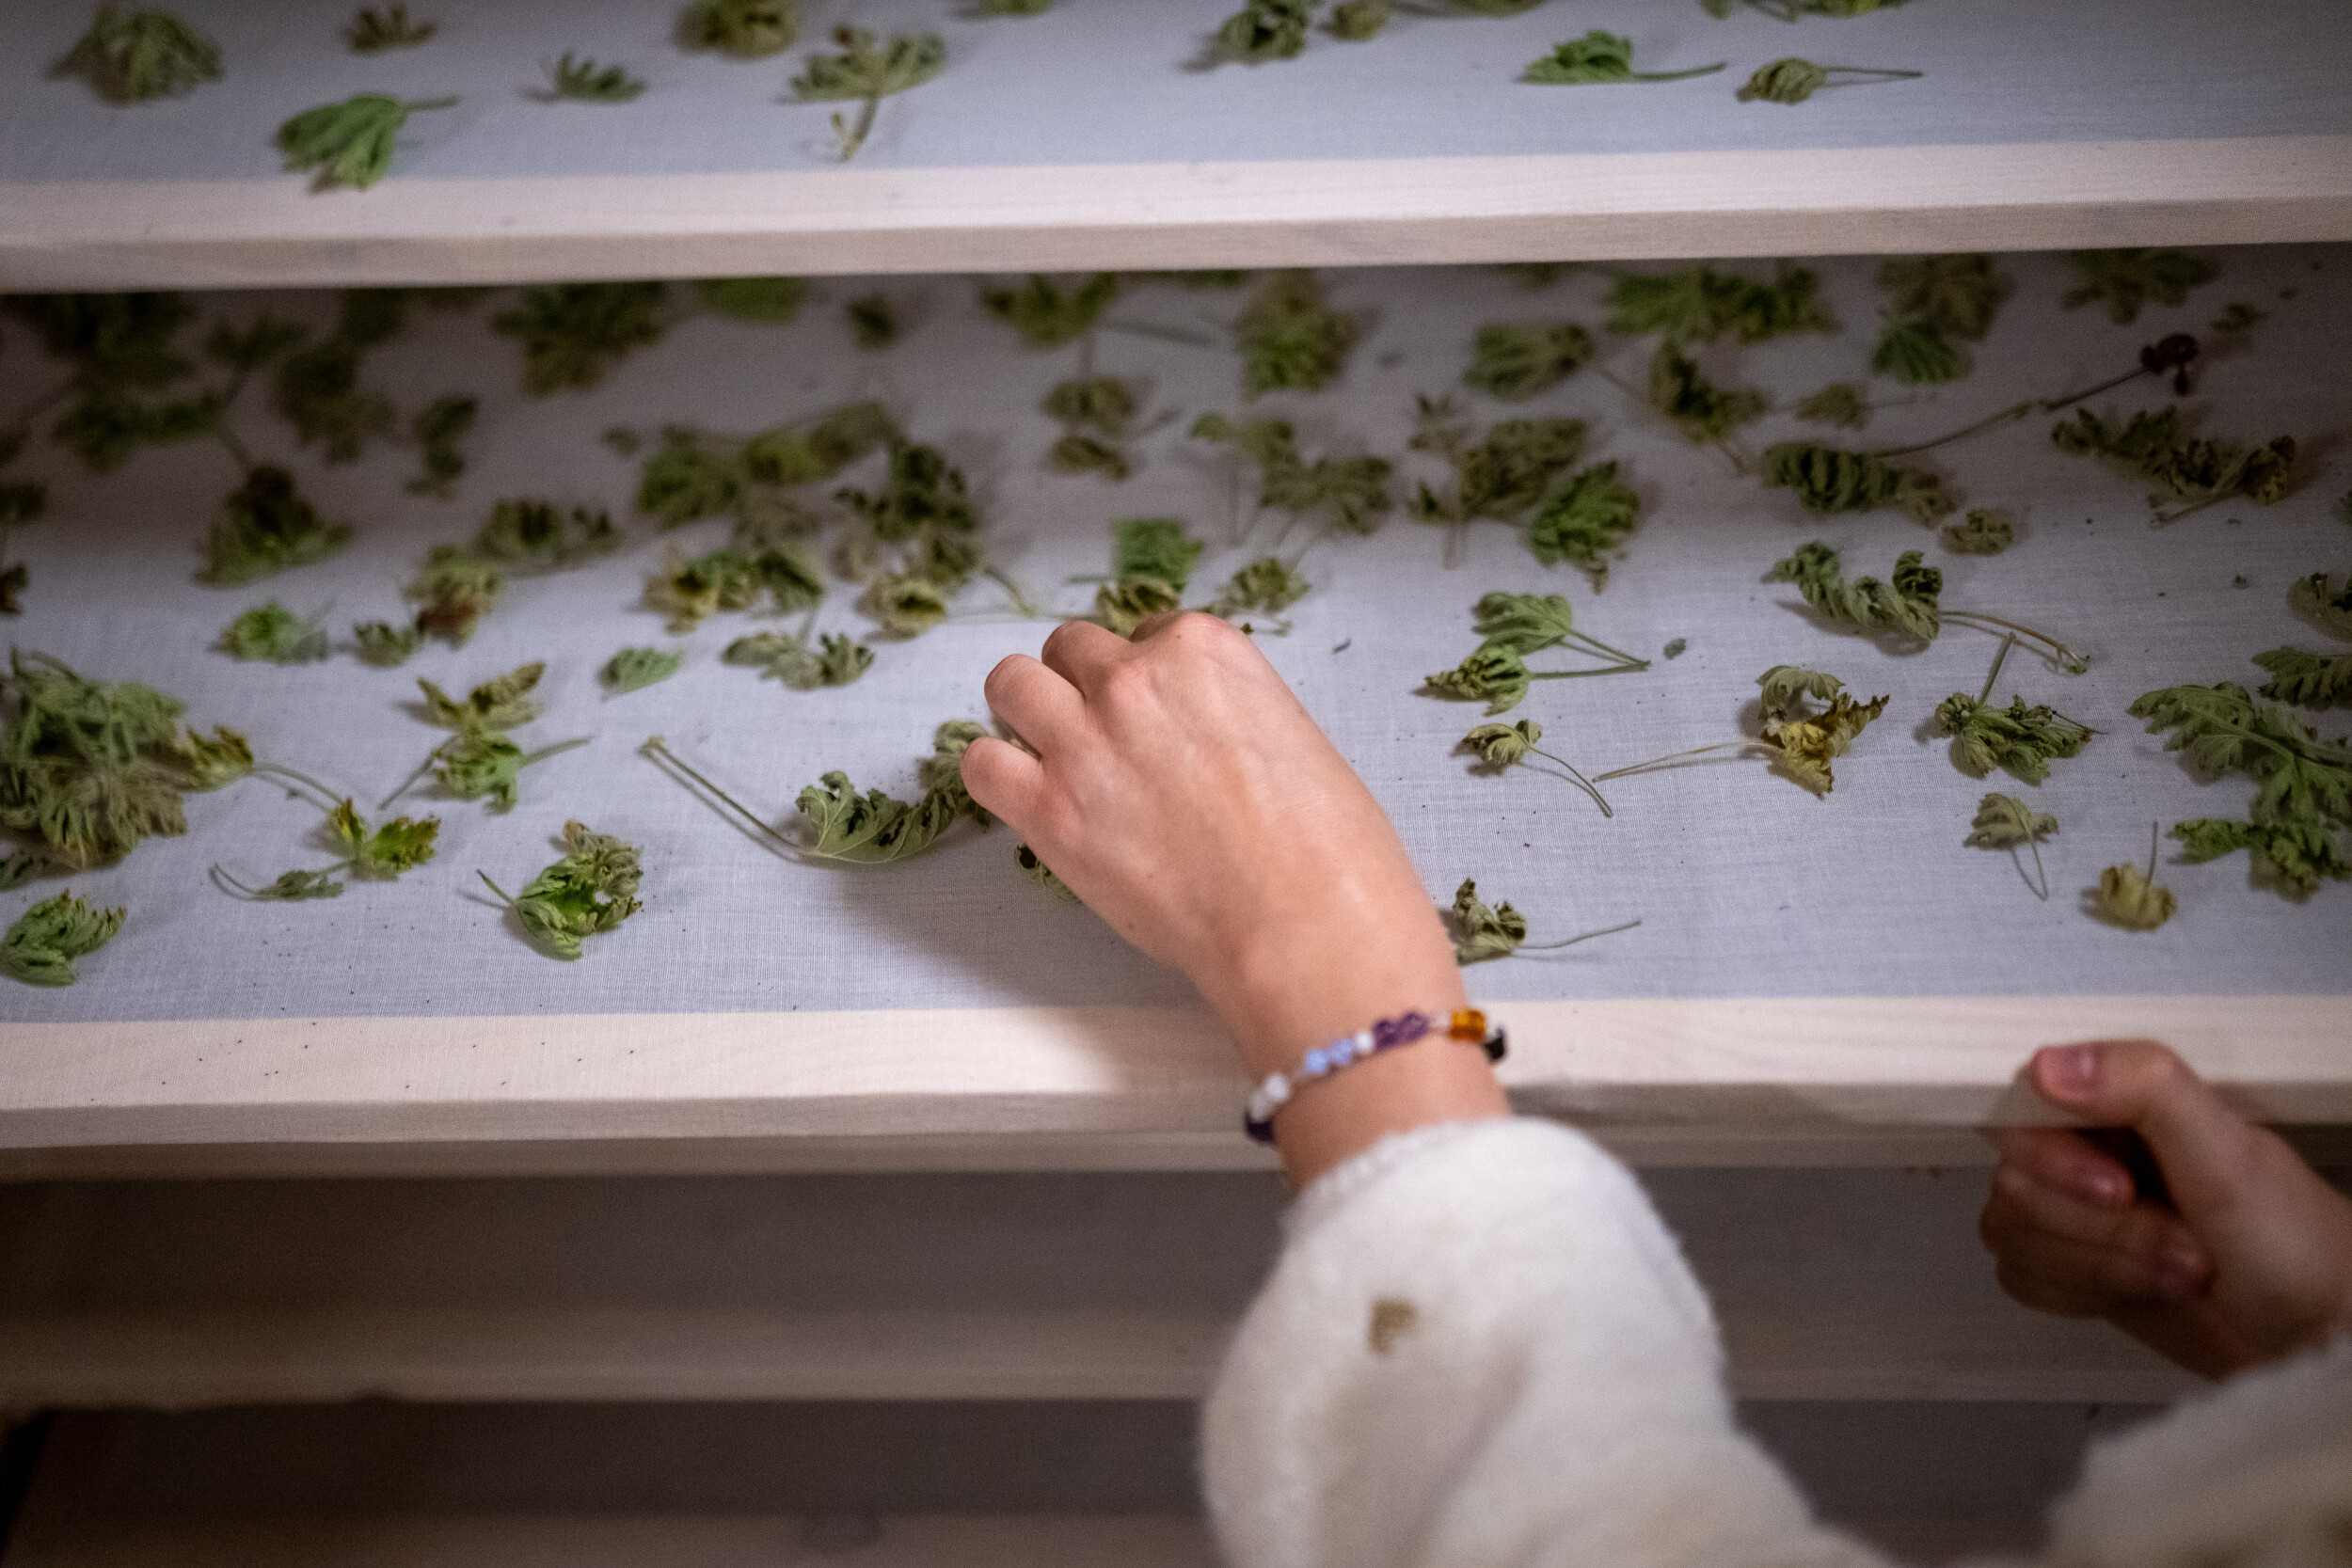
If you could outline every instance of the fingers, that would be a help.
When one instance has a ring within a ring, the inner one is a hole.
[[[2083,1202],[2042,1186],[2012,1165],[2004,1165],[1997,1173],[1979,1227],[1980,1239],[1995,1258],[2002,1289],[2026,1305],[2066,1315],[2106,1315],[2133,1305],[2179,1302],[2193,1296],[2210,1281],[2213,1271],[2202,1250],[2174,1215],[2148,1204],[2119,1208]]]
[[[991,736],[974,740],[964,752],[961,766],[965,787],[978,805],[1023,833],[1034,817],[1034,806],[1044,785],[1043,768],[1038,759],[1009,742]]]
[[[2070,1131],[2046,1128],[1994,1129],[1990,1137],[2001,1153],[2004,1166],[2019,1169],[2042,1185],[2090,1203],[2119,1206],[2130,1203],[2136,1195],[2132,1173],[2117,1159]]]
[[[1132,653],[1130,641],[1091,622],[1073,621],[1062,624],[1047,639],[1040,656],[1044,666],[1082,692],[1091,692],[1105,673]]]
[[[2267,1134],[2237,1116],[2170,1050],[2153,1041],[2124,1039],[2047,1048],[2036,1053],[2028,1069],[2029,1079],[2043,1097],[2096,1125],[2131,1127],[2146,1141],[2176,1198],[2189,1212],[2225,1200],[2237,1174],[2264,1163]]]
[[[983,686],[988,705],[1027,742],[1047,754],[1066,745],[1084,728],[1086,705],[1078,690],[1066,679],[1035,658],[1014,654],[1001,660],[991,672]]]

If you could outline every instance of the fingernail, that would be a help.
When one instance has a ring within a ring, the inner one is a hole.
[[[2041,1076],[2045,1086],[2069,1098],[2089,1098],[2097,1092],[2100,1081],[2099,1053],[2095,1045],[2076,1045],[2044,1050]]]

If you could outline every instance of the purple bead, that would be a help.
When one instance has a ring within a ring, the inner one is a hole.
[[[1325,1053],[1320,1050],[1310,1050],[1306,1054],[1302,1064],[1303,1071],[1310,1076],[1319,1076],[1327,1070],[1327,1064]]]

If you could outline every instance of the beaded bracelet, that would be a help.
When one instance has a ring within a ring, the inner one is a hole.
[[[1295,1073],[1271,1072],[1251,1090],[1244,1112],[1244,1130],[1250,1139],[1265,1144],[1273,1142],[1273,1117],[1305,1084],[1331,1074],[1354,1063],[1427,1037],[1435,1026],[1430,1017],[1419,1011],[1409,1011],[1307,1052]],[[1444,1030],[1447,1037],[1479,1044],[1491,1063],[1502,1061],[1507,1050],[1507,1037],[1500,1025],[1490,1026],[1483,1012],[1474,1008],[1454,1010]]]

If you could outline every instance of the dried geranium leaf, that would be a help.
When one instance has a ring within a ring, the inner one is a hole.
[[[1946,524],[1939,537],[1945,548],[1957,554],[1973,555],[1994,555],[2006,550],[2015,541],[2014,526],[2006,514],[1981,509],[1968,511],[1963,520]]]
[[[65,867],[81,868],[120,858],[146,836],[173,836],[186,832],[181,794],[214,789],[252,771],[252,753],[242,736],[221,728],[209,739],[178,729],[183,705],[167,694],[136,683],[109,684],[87,680],[46,655],[15,651],[6,683],[8,723],[0,737],[0,825],[40,835],[51,857]]]
[[[1586,572],[1597,591],[1606,584],[1610,569],[1610,553],[1620,548],[1636,525],[1639,509],[1638,494],[1617,479],[1618,464],[1613,460],[1583,469],[1544,502],[1529,525],[1529,545],[1539,562],[1548,566],[1564,561]]]
[[[947,53],[944,40],[937,34],[895,35],[878,47],[871,32],[845,25],[834,28],[832,39],[844,52],[836,55],[811,55],[803,72],[791,83],[801,99],[807,102],[864,100],[864,106],[854,122],[836,113],[832,119],[843,162],[851,159],[868,136],[881,99],[930,82],[946,67]]]
[[[1073,904],[1079,902],[1077,895],[1065,884],[1025,842],[1016,846],[1016,862],[1023,873],[1036,885],[1063,902]]]
[[[1629,39],[1595,28],[1580,39],[1558,43],[1552,53],[1531,63],[1520,75],[1523,82],[1550,85],[1595,85],[1667,82],[1717,72],[1724,69],[1724,62],[1673,72],[1635,72],[1631,68],[1633,46]]]
[[[1534,396],[1577,371],[1592,358],[1596,348],[1589,334],[1580,325],[1567,322],[1483,325],[1473,339],[1471,364],[1463,376],[1466,385],[1501,400],[1520,401]]]
[[[1673,422],[1693,442],[1722,440],[1739,426],[1761,417],[1769,404],[1763,394],[1747,389],[1726,390],[1710,382],[1671,339],[1660,344],[1651,360],[1647,395],[1651,406]]]
[[[2213,280],[2218,269],[2206,259],[2175,249],[2126,248],[2073,252],[2070,256],[2082,279],[2061,298],[2061,307],[2070,310],[2086,304],[2100,303],[2116,325],[2130,325],[2149,301],[2174,307],[2185,302],[2187,292]]]
[[[73,961],[104,946],[119,932],[126,911],[92,906],[69,891],[32,906],[10,926],[0,944],[0,970],[22,982],[49,987],[71,986],[78,977]]]
[[[2152,873],[2136,864],[2124,863],[2104,868],[2092,895],[2094,914],[2107,923],[2130,930],[2153,930],[2166,924],[2177,911],[2174,894],[2154,882]]]
[[[2249,816],[2259,823],[2352,823],[2352,744],[2324,739],[2284,705],[2257,701],[2237,684],[2225,682],[2209,687],[2183,685],[2144,693],[2130,705],[2130,714],[2146,721],[2150,731],[2170,730],[2166,751],[2185,750],[2200,768],[2210,775],[2242,770],[2260,784]]]
[[[600,673],[599,679],[610,694],[618,695],[637,690],[674,676],[682,666],[685,656],[675,652],[648,647],[623,648],[609,660]]]
[[[359,657],[365,663],[385,668],[396,667],[403,663],[421,646],[424,636],[412,626],[403,626],[381,621],[355,625],[353,628]]]
[[[328,638],[317,620],[305,621],[274,601],[242,612],[223,632],[218,647],[236,658],[289,665],[322,660],[328,657]]]
[[[181,94],[221,76],[221,53],[212,40],[169,11],[157,8],[132,9],[106,4],[71,53],[57,65],[59,74],[83,74],[102,96],[123,104]]]
[[[506,573],[500,563],[484,559],[464,546],[443,545],[430,550],[418,575],[404,588],[404,596],[420,605],[413,626],[420,635],[438,638],[453,647],[465,647],[481,618],[494,609],[502,592]]]
[[[1846,689],[1842,680],[1831,673],[1792,665],[1774,665],[1758,677],[1760,709],[1767,718],[1783,718],[1798,707],[1798,699],[1804,695],[1824,703],[1832,701]]]
[[[2341,832],[2327,824],[2312,822],[2259,823],[2207,818],[2178,822],[2171,833],[2184,844],[2183,858],[2193,863],[2210,861],[2245,848],[2254,863],[2256,877],[2294,895],[2307,895],[2317,891],[2323,879],[2352,879],[2352,860],[2346,859]]]
[[[608,513],[580,506],[564,511],[552,502],[529,499],[515,499],[498,501],[475,540],[473,549],[480,556],[519,572],[559,569],[612,553],[621,544],[621,535]]]
[[[484,882],[514,910],[528,937],[547,955],[571,961],[581,956],[583,938],[616,929],[643,906],[636,895],[643,880],[639,848],[615,837],[593,832],[578,821],[564,826],[564,856],[544,869],[513,898],[483,874]]]
[[[245,482],[226,499],[224,519],[215,526],[209,537],[204,580],[218,585],[235,585],[332,556],[342,550],[351,538],[351,526],[325,518],[298,490],[291,474],[282,467],[262,464],[250,469]]]
[[[1275,557],[1264,557],[1251,562],[1236,572],[1209,609],[1210,613],[1225,618],[1250,611],[1276,615],[1307,594],[1311,587],[1292,565]]]
[[[679,39],[686,48],[713,50],[744,59],[770,57],[790,46],[797,33],[798,20],[794,0],[694,0],[680,17]]]
[[[290,171],[317,170],[316,188],[370,188],[389,172],[398,136],[410,113],[450,107],[459,101],[455,97],[408,102],[381,95],[363,93],[296,115],[282,124],[276,138]]]
[[[1668,343],[1708,342],[1729,330],[1743,343],[1755,343],[1794,332],[1835,332],[1838,325],[1819,299],[1817,277],[1808,269],[1782,267],[1772,285],[1703,267],[1659,275],[1618,274],[1608,295],[1611,330],[1627,335],[1661,334]]]
[[[1090,329],[1120,291],[1120,279],[1115,273],[1096,273],[1069,288],[1043,275],[1032,274],[1016,286],[982,285],[979,299],[988,313],[1013,326],[1028,348],[1053,348],[1072,341]]]
[[[1892,631],[1922,642],[1932,641],[1941,630],[1941,572],[1922,564],[1923,551],[1906,551],[1899,557],[1890,584],[1870,577],[1845,581],[1837,552],[1819,541],[1801,546],[1795,554],[1776,563],[1766,580],[1794,582],[1812,608],[1835,622],[1859,629]]]
[[[2254,656],[2253,660],[2274,677],[2258,689],[2259,696],[2315,709],[2352,701],[2352,653],[2332,656],[2312,653],[2283,646]]]
[[[455,394],[437,399],[419,411],[410,423],[410,436],[420,449],[421,471],[405,484],[408,492],[448,500],[466,467],[466,457],[458,443],[470,431],[478,416],[479,401],[470,395]]]
[[[665,286],[659,281],[546,285],[526,290],[519,309],[493,318],[493,329],[520,341],[525,357],[524,388],[528,394],[540,397],[560,389],[593,388],[600,383],[611,364],[632,351],[658,342],[669,327]]]
[[[395,3],[380,10],[373,8],[360,8],[344,31],[347,43],[357,53],[377,53],[389,49],[419,46],[433,39],[438,28],[433,22],[412,23],[405,5]]]
[[[429,679],[417,683],[424,698],[431,723],[460,733],[504,732],[534,721],[542,713],[542,705],[532,694],[545,673],[545,663],[533,660],[472,689],[463,700],[453,699]]]
[[[1873,454],[1845,451],[1813,443],[1788,442],[1774,444],[1765,451],[1767,486],[1791,488],[1804,509],[1820,516],[1896,507],[1925,526],[1953,512],[1956,503],[1943,491],[1941,476],[1926,470],[1895,466]]]
[[[1883,713],[1889,699],[1883,695],[1861,704],[1841,690],[1821,713],[1804,718],[1767,719],[1760,742],[1774,752],[1774,763],[1786,775],[1820,797],[1834,790],[1833,760],[1846,753],[1854,738]]]
[[[643,79],[629,75],[626,68],[616,63],[600,67],[593,57],[577,58],[568,50],[556,61],[548,64],[549,81],[548,98],[598,104],[617,104],[630,103],[643,93],[647,84]]]
[[[757,276],[754,277],[702,278],[693,283],[695,298],[703,309],[730,319],[765,325],[784,325],[794,319],[806,294],[806,286],[800,277],[787,276]]]
[[[1358,319],[1327,308],[1320,283],[1311,272],[1279,272],[1267,281],[1236,321],[1235,337],[1244,360],[1243,391],[1248,399],[1277,388],[1318,391],[1342,373],[1348,356],[1362,332]]]
[[[1963,842],[1969,847],[2002,849],[2037,843],[2058,831],[2056,816],[2033,810],[2019,798],[1992,792],[1983,797],[1971,825],[1973,831]]]
[[[2006,709],[1957,691],[1937,706],[1933,718],[1936,734],[1952,736],[1951,757],[1956,767],[1972,777],[1981,778],[1998,766],[2026,784],[2038,785],[2047,780],[2049,760],[2078,756],[2094,732],[2043,705],[2028,705],[2017,696]]]
[[[1467,879],[1458,887],[1451,912],[1456,961],[1463,965],[1507,957],[1515,953],[1525,940],[1528,930],[1526,919],[1506,901],[1491,909],[1478,898],[1474,879]]]

